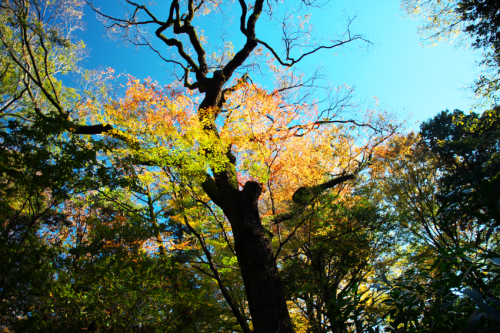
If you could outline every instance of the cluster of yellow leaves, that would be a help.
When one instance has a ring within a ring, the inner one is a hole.
[[[411,132],[408,134],[399,134],[394,136],[387,142],[374,148],[374,154],[375,157],[370,169],[371,178],[390,177],[394,171],[391,162],[402,158],[407,158],[411,156],[419,138],[415,133]]]
[[[237,159],[238,180],[241,186],[248,180],[254,180],[262,184],[264,189],[263,201],[270,200],[276,203],[288,202],[295,190],[303,186],[311,186],[324,182],[326,177],[353,171],[358,165],[354,160],[374,150],[380,141],[372,138],[361,145],[358,136],[347,134],[349,128],[336,126],[321,118],[316,104],[290,104],[278,90],[270,92],[243,79],[235,80],[232,91],[225,94],[226,101],[222,110],[214,109],[197,110],[197,96],[188,90],[171,85],[162,87],[149,79],[141,81],[129,76],[124,97],[106,100],[102,107],[89,102],[87,109],[93,122],[108,123],[116,128],[112,135],[118,135],[128,143],[121,148],[114,151],[115,156],[132,156],[162,166],[171,166],[191,178],[198,176],[201,182],[206,171],[222,169],[228,161],[226,153],[230,146]],[[205,130],[216,116],[217,135]],[[373,111],[366,122],[375,122],[377,116]]]
[[[207,169],[207,162],[213,167],[222,165],[221,156],[224,156],[224,150],[217,141],[205,132],[196,112],[193,96],[189,90],[179,89],[173,86],[161,86],[149,79],[142,81],[128,76],[124,98],[109,98],[103,103],[96,103],[90,100],[85,107],[85,113],[89,115],[90,121],[113,125],[116,129],[110,135],[125,139],[126,144],[121,149],[114,149],[115,156],[133,156],[160,165],[181,167],[184,172],[196,173]],[[208,157],[204,153],[208,148],[213,153]]]
[[[250,179],[256,180],[266,186],[266,190],[272,191],[275,200],[279,202],[291,198],[293,191],[302,186],[311,186],[323,180],[326,174],[332,174],[348,169],[353,157],[359,154],[359,149],[355,147],[354,139],[341,133],[337,126],[320,126],[318,119],[318,110],[316,105],[303,105],[289,104],[275,91],[270,93],[255,85],[243,84],[230,95],[224,122],[220,129],[220,135],[225,144],[231,146],[238,159],[237,170],[245,170],[239,174],[241,184]]]
[[[309,321],[303,314],[300,308],[296,306],[294,302],[292,301],[287,301],[287,305],[292,323],[294,327],[295,332],[298,333],[305,333],[310,332],[310,326]]]
[[[422,22],[418,29],[418,32],[422,40],[432,46],[439,41],[448,41],[452,38],[458,36],[463,27],[460,23],[460,20],[455,10],[459,1],[455,0],[402,0],[401,5],[404,12],[410,17],[421,20]]]

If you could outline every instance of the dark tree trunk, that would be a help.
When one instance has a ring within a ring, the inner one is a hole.
[[[242,190],[239,190],[235,168],[232,163],[227,163],[226,171],[214,174],[215,179],[217,198],[214,202],[222,208],[231,225],[235,244],[235,251],[241,271],[255,333],[294,333],[287,307],[283,289],[271,244],[261,223],[258,207],[258,200],[261,193],[261,186],[255,182],[247,182]],[[218,108],[222,97],[221,93],[224,77],[214,77],[207,87],[205,98],[200,107],[199,117],[205,117],[209,115],[202,110],[211,108]],[[218,136],[213,117],[209,124],[205,125],[205,130],[213,133]],[[206,193],[213,198],[213,194]]]
[[[271,51],[281,65],[289,67],[321,49],[331,49],[355,40],[364,40],[362,36],[356,35],[330,45],[321,45],[295,59],[290,57],[290,46],[286,50],[287,58],[284,62],[272,47],[256,38],[256,25],[263,12],[266,2],[262,0],[249,1],[239,0],[241,12],[239,29],[246,38],[246,42],[222,68],[212,72],[201,39],[197,34],[197,28],[191,24],[203,2],[171,0],[167,21],[162,21],[150,12],[146,5],[127,0],[131,16],[124,19],[105,14],[95,7],[91,0],[85,0],[94,11],[105,18],[107,28],[121,27],[128,33],[129,27],[154,26],[156,37],[167,46],[176,49],[178,54],[185,64],[172,59],[165,61],[179,65],[184,69],[184,86],[205,94],[203,102],[199,105],[198,116],[207,134],[218,144],[219,136],[215,122],[224,104],[224,86],[233,75],[237,69],[241,67],[259,44]],[[232,227],[237,258],[239,263],[255,332],[262,333],[293,333],[293,329],[271,244],[261,223],[257,204],[261,191],[259,184],[248,181],[241,192],[237,183],[234,156],[228,151],[228,161],[223,172],[212,170],[215,179],[207,175],[202,187],[215,204],[223,210]],[[308,188],[300,188],[291,199],[300,207],[305,207],[314,196],[325,190],[354,177],[353,175],[345,175],[325,183]],[[136,147],[136,143],[127,136],[114,133],[112,125],[107,124],[86,126],[74,125],[74,134],[90,135],[106,133]],[[238,308],[234,304],[219,279],[219,285],[245,333],[250,330]],[[156,165],[157,161],[150,161],[142,156],[134,162],[139,165]],[[292,218],[295,213],[289,212],[276,217],[276,221],[282,221]],[[60,112],[64,113],[56,98],[52,98],[50,94],[45,95]],[[190,83],[190,73],[195,73],[196,82]],[[215,151],[208,148],[204,152],[208,157]],[[146,21],[141,21],[139,13],[147,16]],[[184,14],[180,9],[181,5],[188,6]],[[184,36],[187,40],[179,39],[175,36]],[[164,35],[168,29],[173,35]],[[41,88],[41,82],[34,82]],[[213,72],[213,77],[206,76]],[[132,43],[137,39],[135,34]]]
[[[235,248],[244,283],[255,332],[263,333],[288,332],[294,332],[288,312],[282,285],[270,242],[266,236],[265,232],[260,220],[257,203],[261,190],[260,186],[254,182],[247,182],[241,194],[238,210],[240,213],[237,221],[232,222],[235,242]]]

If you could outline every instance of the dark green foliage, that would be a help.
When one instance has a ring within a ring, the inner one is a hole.
[[[500,54],[500,3],[495,0],[463,0],[458,3],[457,11],[461,16],[462,20],[466,22],[465,32],[475,39],[473,46],[477,48],[490,48],[494,50],[496,54]]]
[[[500,325],[500,266],[499,235],[500,217],[498,213],[499,159],[500,141],[499,109],[495,108],[480,115],[474,114],[466,115],[459,110],[443,112],[421,125],[422,145],[439,160],[438,196],[440,208],[435,215],[433,232],[435,237],[444,241],[432,242],[422,248],[410,242],[409,247],[419,251],[410,258],[410,267],[397,278],[391,281],[385,281],[388,287],[388,298],[385,302],[389,307],[387,332],[497,332]]]
[[[388,283],[389,287],[388,298],[384,302],[389,306],[388,317],[389,326],[386,331],[395,332],[404,327],[403,332],[464,332],[464,328],[468,332],[496,332],[500,322],[500,305],[499,282],[500,267],[492,262],[498,261],[498,255],[492,252],[484,253],[477,249],[465,248],[458,248],[450,250],[442,248],[430,257],[422,257],[414,263],[416,267],[408,270],[398,278]]]
[[[500,192],[497,187],[485,187],[482,182],[493,179],[500,171],[500,108],[498,107],[479,115],[474,113],[467,115],[458,110],[452,112],[444,111],[421,125],[421,134],[424,145],[434,154],[436,154],[441,164],[442,175],[440,179],[441,191],[439,198],[442,202],[446,201],[451,205],[455,204],[459,206],[466,204],[472,204],[468,198],[472,199],[471,193],[475,193],[477,199],[474,203],[477,210],[482,210],[483,214],[490,215],[494,213],[487,208],[487,202],[500,202]]]
[[[484,51],[484,59],[479,63],[485,67],[485,71],[476,82],[476,86],[475,91],[481,95],[487,100],[497,97],[496,94],[499,90],[500,58],[500,3],[495,0],[460,0],[455,9],[462,24],[464,24],[463,32],[473,40],[472,47],[476,49],[480,49]]]

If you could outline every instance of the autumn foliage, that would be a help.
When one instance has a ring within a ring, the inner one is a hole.
[[[297,1],[297,13],[290,14],[282,1],[171,1],[161,16],[153,12],[154,4],[122,0],[124,15],[100,9],[93,0],[8,0],[0,3],[0,330],[12,332],[230,332],[257,333],[376,332],[456,332],[466,327],[472,333],[479,325],[484,332],[495,332],[498,325],[499,222],[498,207],[499,108],[494,108],[481,115],[445,111],[421,125],[420,133],[405,133],[403,123],[374,102],[355,104],[351,87],[329,87],[318,70],[309,76],[295,66],[316,52],[335,49],[352,42],[367,42],[366,38],[351,31],[351,20],[345,33],[315,45],[308,11],[324,4],[314,1]],[[147,46],[175,69],[173,84],[162,85],[152,80],[107,71],[87,71],[79,67],[85,45],[73,33],[82,27],[83,6],[96,13],[110,36],[118,36],[137,46]],[[236,44],[224,39],[213,45],[196,22],[236,14],[234,29],[245,42]],[[262,16],[274,20],[282,14],[282,50],[272,47],[257,32],[264,28]],[[167,46],[176,56],[168,58],[161,52]],[[66,87],[68,76],[82,81]],[[257,81],[266,82],[274,78],[271,88]],[[407,7],[423,1],[405,1]]]

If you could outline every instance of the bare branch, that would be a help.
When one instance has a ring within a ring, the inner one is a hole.
[[[246,4],[244,0],[239,0],[240,5],[242,10],[242,13],[240,17],[240,29],[242,33],[246,36],[247,36],[247,30],[245,26],[246,24],[246,17],[248,9]]]
[[[295,58],[291,56],[292,50],[296,47],[308,47],[305,45],[301,45],[299,41],[308,36],[308,32],[302,28],[295,30],[290,29],[291,25],[286,22],[289,17],[293,17],[293,15],[286,15],[282,24],[283,30],[282,35],[283,42],[285,46],[285,52],[286,58],[282,59],[276,50],[263,40],[257,39],[258,43],[262,45],[271,52],[277,61],[283,66],[290,67],[301,61],[306,57],[315,53],[323,49],[330,49],[337,48],[349,43],[356,41],[363,41],[371,45],[371,42],[361,35],[351,35],[350,27],[354,18],[349,18],[346,30],[341,39],[333,41],[331,45],[322,45],[314,47],[312,50],[301,54],[299,57]]]
[[[223,70],[224,77],[228,79],[238,67],[240,67],[258,44],[255,35],[255,31],[256,23],[262,12],[264,0],[257,0],[254,5],[252,13],[248,19],[247,26],[244,30],[247,40],[245,44],[241,50],[237,52],[233,58],[228,63]],[[246,9],[246,5],[240,1],[240,5],[242,6],[242,10]]]
[[[188,220],[186,216],[184,216],[185,225],[187,226],[191,233],[193,233],[200,243],[201,246],[206,258],[207,258],[210,269],[212,271],[214,279],[216,280],[223,295],[231,309],[242,329],[246,333],[252,333],[245,319],[240,310],[236,305],[224,284],[220,276],[217,268],[214,264],[211,253],[209,251],[201,234],[198,233],[191,225]]]
[[[258,43],[262,45],[268,49],[278,61],[282,66],[290,67],[301,61],[302,59],[323,49],[332,49],[346,44],[357,40],[361,40],[366,42],[370,42],[362,36],[358,35],[354,35],[356,36],[350,37],[346,40],[340,41],[328,46],[321,46],[317,47],[311,51],[302,54],[299,58],[295,59],[291,57],[287,56],[286,60],[289,62],[284,62],[281,58],[273,48],[265,42],[258,39],[256,39]]]

